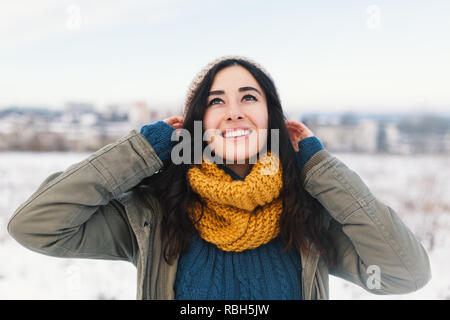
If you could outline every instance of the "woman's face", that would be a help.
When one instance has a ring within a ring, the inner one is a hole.
[[[209,145],[210,149],[214,152],[217,157],[221,157],[225,163],[243,163],[247,159],[258,154],[265,144],[267,140],[268,118],[268,109],[265,95],[261,87],[248,70],[241,66],[230,66],[219,71],[215,76],[207,100],[207,108],[203,120],[204,129],[210,140]]]

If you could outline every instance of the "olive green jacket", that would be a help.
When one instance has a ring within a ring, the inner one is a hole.
[[[100,149],[81,162],[73,164],[64,171],[51,174],[28,199],[16,209],[9,221],[7,229],[10,235],[23,246],[33,251],[52,256],[70,258],[85,258],[129,261],[137,267],[137,299],[174,299],[174,283],[178,262],[168,266],[163,257],[160,236],[160,214],[163,204],[156,197],[152,197],[152,211],[139,205],[133,188],[143,179],[157,172],[163,164],[148,141],[135,130],[131,130],[128,134]],[[328,275],[332,274],[350,281],[375,294],[403,294],[417,290],[425,285],[431,277],[429,258],[424,248],[393,210],[375,198],[357,174],[325,150],[321,150],[306,163],[300,175],[305,189],[322,204],[326,211],[327,224],[336,244],[338,257],[336,266],[329,269],[321,255],[317,254],[311,243],[307,252],[301,252],[302,270],[302,299],[329,299]]]

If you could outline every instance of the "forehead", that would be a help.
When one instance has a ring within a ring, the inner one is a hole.
[[[226,90],[227,89],[232,90],[241,87],[250,85],[259,89],[261,88],[256,80],[248,70],[243,67],[239,65],[233,65],[225,68],[216,73],[211,88],[213,90],[217,89]]]

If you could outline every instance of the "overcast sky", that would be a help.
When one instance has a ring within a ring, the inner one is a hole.
[[[403,112],[410,110],[450,111],[450,0],[436,0],[336,1],[330,0],[300,1],[259,1],[255,0],[225,1],[152,1],[130,0],[123,1],[1,0],[0,5],[0,107],[15,105],[61,106],[67,101],[82,101],[94,103],[99,107],[112,103],[126,103],[143,100],[153,107],[182,106],[189,83],[204,65],[220,56],[231,54],[247,56],[262,64],[273,77],[286,110],[317,111],[380,111]]]

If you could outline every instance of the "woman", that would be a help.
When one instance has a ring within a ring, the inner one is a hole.
[[[31,250],[54,256],[132,261],[138,272],[137,299],[328,299],[328,273],[344,278],[375,294],[400,294],[414,291],[424,286],[431,277],[427,252],[393,210],[376,199],[358,176],[324,149],[319,139],[303,124],[285,119],[276,89],[270,76],[260,65],[244,57],[229,56],[218,59],[207,65],[193,81],[187,95],[183,117],[172,117],[143,127],[102,148],[83,161],[48,177],[31,197],[16,210],[8,225],[8,232],[20,243]],[[196,129],[199,120],[205,136]]]

